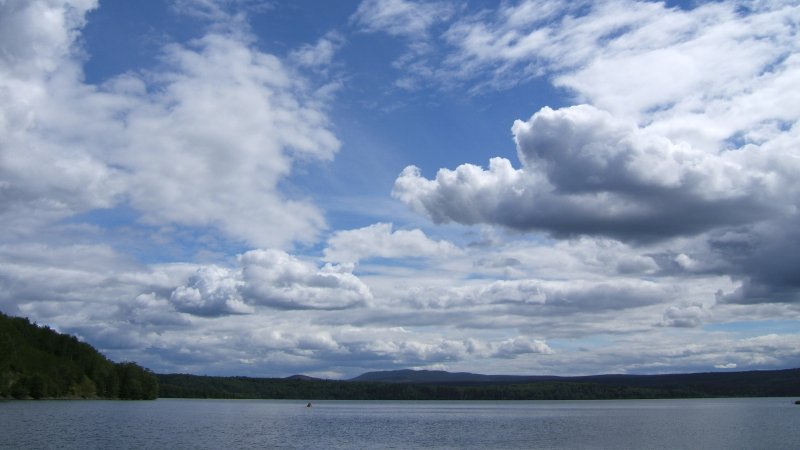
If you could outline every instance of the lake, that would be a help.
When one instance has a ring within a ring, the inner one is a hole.
[[[718,449],[800,449],[800,405],[793,405],[794,398],[740,399],[615,400],[608,401],[317,401],[308,409],[304,401],[159,399],[155,401],[0,401],[0,448],[29,449],[49,448],[68,449],[112,448],[117,449],[181,449],[270,448],[339,449],[369,448],[382,449],[431,448],[477,449],[498,448]]]

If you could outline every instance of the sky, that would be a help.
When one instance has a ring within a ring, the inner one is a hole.
[[[367,371],[413,368],[496,374],[638,374],[800,368],[800,5],[795,1],[724,0],[709,2],[518,0],[460,2],[399,0],[283,1],[225,0],[0,0],[0,310],[79,337],[116,361],[134,361],[156,372],[281,377],[299,373],[341,380]]]

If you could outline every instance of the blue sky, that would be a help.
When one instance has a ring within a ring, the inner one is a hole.
[[[77,335],[116,360],[134,360],[158,372],[263,376],[312,375],[342,379],[365,371],[413,367],[492,373],[565,375],[767,369],[800,367],[800,235],[797,230],[800,189],[800,60],[797,35],[800,9],[794,2],[689,2],[524,0],[467,2],[393,0],[269,2],[250,0],[163,0],[157,1],[11,0],[0,11],[0,310]]]

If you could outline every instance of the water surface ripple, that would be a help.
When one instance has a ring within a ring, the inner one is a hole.
[[[790,398],[759,398],[755,399],[708,399],[585,401],[458,401],[317,401],[308,409],[304,401],[160,399],[156,401],[0,401],[0,448],[27,449],[208,449],[238,448],[317,449],[483,449],[492,448],[515,449],[559,448],[586,449],[800,449],[800,408]]]

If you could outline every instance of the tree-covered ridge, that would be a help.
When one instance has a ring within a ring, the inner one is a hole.
[[[674,398],[800,396],[800,369],[718,373],[658,375],[614,375],[579,377],[547,377],[469,376],[475,374],[455,374],[451,380],[446,373],[438,373],[431,377],[431,372],[412,374],[400,371],[404,381],[377,382],[373,381],[339,381],[297,377],[283,378],[216,377],[178,374],[158,375],[162,397],[193,398],[309,399],[358,400],[561,400]],[[391,379],[392,373],[381,376],[364,377]],[[426,380],[418,383],[412,380]]]
[[[689,397],[722,397],[791,396],[800,394],[800,368],[794,369],[723,372],[685,373],[670,374],[638,375],[613,374],[609,375],[563,376],[485,375],[461,372],[455,373],[438,370],[400,370],[369,372],[352,379],[352,381],[368,382],[473,386],[549,383],[568,383],[585,385],[599,385],[623,388],[636,388],[660,392],[662,396],[672,397],[678,394]]]
[[[158,374],[162,397],[185,398],[279,399],[350,400],[543,400],[618,398],[650,398],[671,396],[667,393],[652,389],[604,386],[596,384],[554,383],[541,383],[474,386],[367,382],[328,380],[306,380],[271,378],[225,377],[200,376],[180,374]],[[676,393],[673,397],[683,396]]]
[[[158,381],[154,374],[132,362],[115,363],[109,360],[90,345],[79,341],[76,337],[59,333],[46,326],[38,326],[25,318],[10,317],[0,312],[0,398],[95,398],[118,399],[155,399],[158,395]]]

